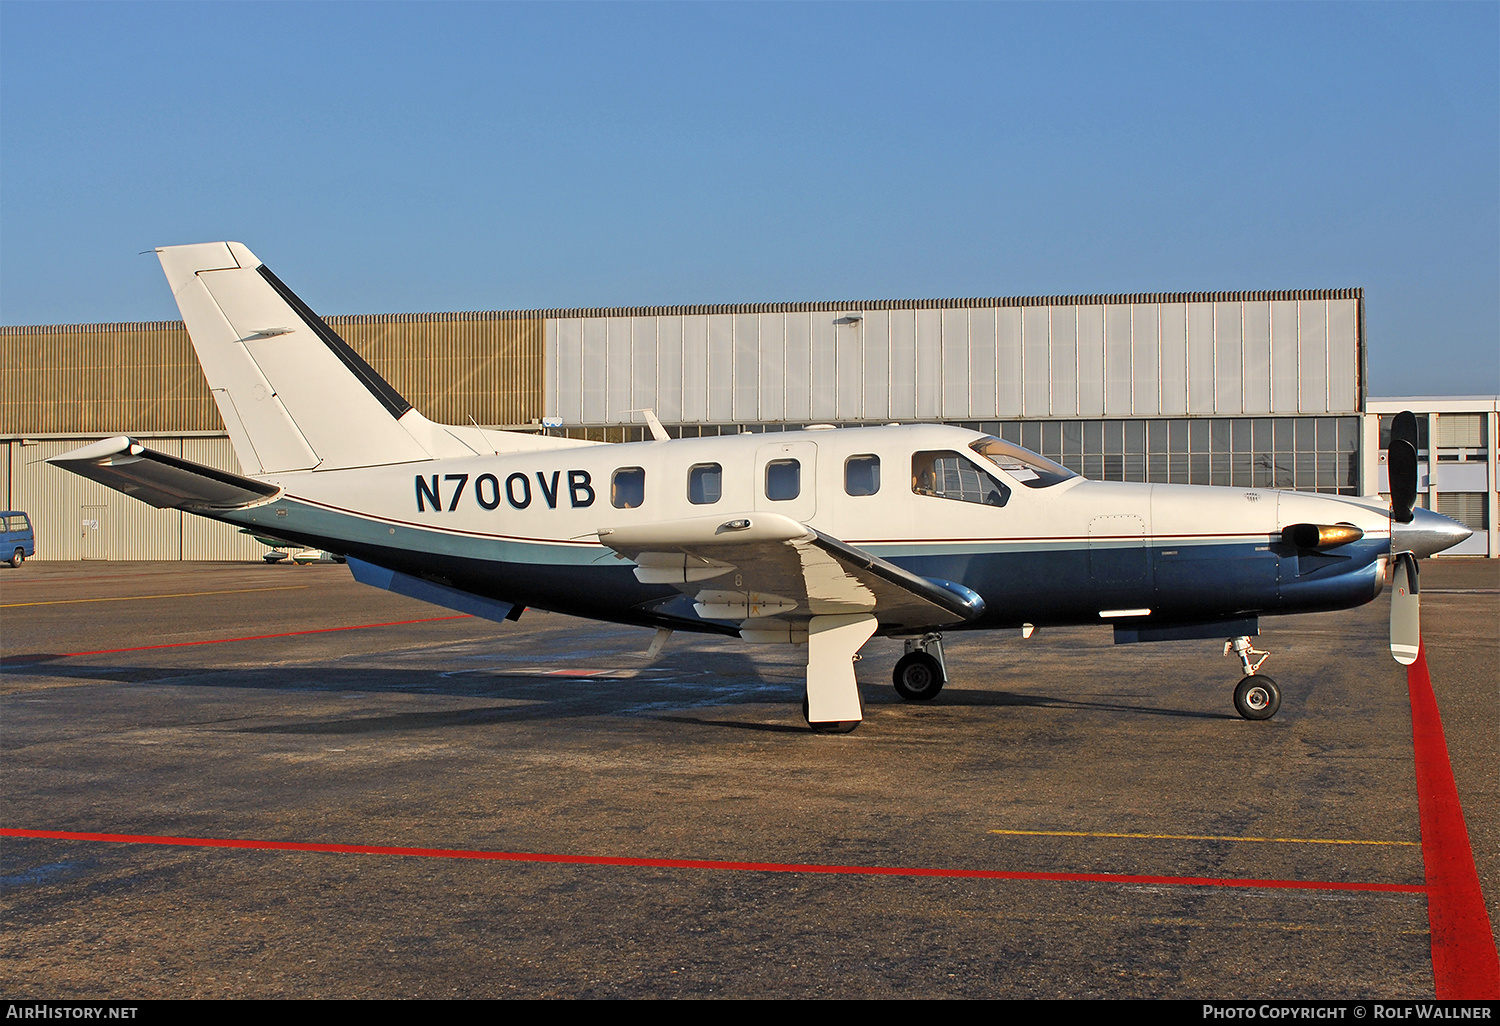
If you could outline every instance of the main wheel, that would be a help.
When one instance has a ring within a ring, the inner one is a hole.
[[[1263,720],[1271,718],[1278,711],[1281,700],[1280,692],[1274,680],[1262,675],[1251,675],[1241,679],[1234,692],[1234,703],[1237,711],[1244,718],[1250,720]]]
[[[10,557],[9,562],[13,568],[19,568],[25,560],[24,551],[18,547],[14,551]]]
[[[893,673],[893,683],[899,695],[908,701],[927,701],[933,699],[942,689],[945,683],[941,665],[936,658],[923,651],[913,651],[902,657],[895,665]]]

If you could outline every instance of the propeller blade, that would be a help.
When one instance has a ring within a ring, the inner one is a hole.
[[[1418,469],[1416,449],[1404,439],[1393,439],[1387,452],[1387,466],[1391,495],[1393,520],[1402,523],[1410,523],[1414,516],[1413,510],[1416,502]]]
[[[1387,452],[1387,468],[1392,501],[1392,518],[1402,524],[1411,522],[1416,499],[1418,482],[1416,452],[1418,441],[1417,420],[1410,411],[1403,411],[1396,415],[1392,422]]]
[[[1411,411],[1402,411],[1393,418],[1390,437],[1392,441],[1403,440],[1407,442],[1415,449],[1418,445],[1418,431],[1416,418]]]
[[[1409,552],[1396,553],[1390,620],[1390,647],[1394,659],[1403,665],[1409,665],[1416,661],[1421,641],[1420,628],[1419,572],[1416,558]]]

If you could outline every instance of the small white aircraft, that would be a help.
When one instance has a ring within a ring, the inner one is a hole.
[[[805,718],[815,732],[854,730],[864,715],[852,658],[875,633],[905,640],[906,654],[894,665],[895,688],[908,701],[931,700],[947,681],[942,631],[1110,623],[1117,642],[1223,638],[1244,669],[1233,703],[1246,719],[1269,719],[1281,704],[1276,682],[1257,672],[1267,654],[1252,647],[1260,616],[1356,607],[1380,594],[1388,562],[1396,567],[1390,646],[1399,662],[1414,661],[1419,643],[1416,559],[1455,545],[1471,533],[1458,523],[1415,506],[1416,422],[1406,413],[1396,423],[1389,454],[1393,502],[1258,489],[1090,481],[1011,443],[953,426],[910,425],[672,440],[651,415],[652,442],[610,444],[434,423],[422,416],[243,245],[221,242],[156,250],[245,474],[228,473],[149,449],[127,436],[103,440],[49,461],[162,508],[176,508],[345,557],[358,581],[494,620],[517,619],[526,606],[657,629],[652,658],[673,630],[706,632],[802,647],[806,653]]]

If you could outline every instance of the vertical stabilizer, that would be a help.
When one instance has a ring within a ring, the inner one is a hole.
[[[158,248],[159,257],[243,469],[253,475],[297,470],[343,468],[426,460],[433,455],[398,423],[412,406],[248,250],[236,242]]]

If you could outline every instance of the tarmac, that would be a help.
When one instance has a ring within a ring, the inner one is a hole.
[[[340,565],[31,562],[0,574],[0,995],[21,1000],[282,997],[1432,998],[1446,970],[1434,960],[1435,863],[1461,857],[1451,837],[1432,832],[1417,785],[1424,749],[1415,741],[1407,672],[1387,651],[1388,594],[1357,610],[1261,621],[1266,672],[1282,686],[1281,712],[1264,723],[1239,719],[1230,701],[1239,668],[1213,641],[1113,646],[1107,627],[947,635],[950,684],[932,703],[903,703],[889,684],[899,642],[872,640],[857,666],[867,720],[850,736],[811,735],[800,718],[801,665],[791,648],[675,634],[655,663],[644,658],[653,633],[530,610],[516,623],[494,624],[363,587]],[[1422,568],[1424,644],[1470,848],[1491,930],[1470,934],[1456,958],[1492,958],[1500,908],[1500,568],[1494,561],[1430,559]]]

